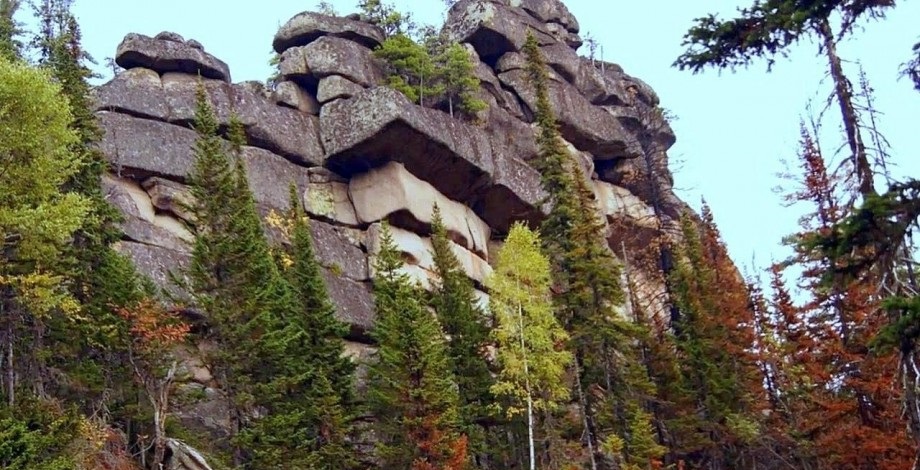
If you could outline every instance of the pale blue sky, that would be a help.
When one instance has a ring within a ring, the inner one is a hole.
[[[603,59],[621,64],[625,70],[649,83],[661,97],[662,104],[679,118],[672,124],[678,140],[670,152],[680,196],[698,208],[701,194],[708,200],[736,262],[747,267],[755,254],[759,266],[787,252],[778,246],[782,237],[796,230],[799,210],[781,207],[780,197],[771,190],[782,181],[775,175],[783,169],[780,159],[795,157],[799,120],[809,99],[826,97],[830,87],[824,77],[825,66],[810,43],[795,47],[790,59],[780,59],[769,75],[764,62],[734,73],[709,71],[695,76],[669,66],[681,51],[681,37],[695,18],[714,11],[729,15],[736,7],[749,5],[752,0],[713,0],[702,2],[674,0],[619,1],[571,0],[565,2],[580,22],[583,34],[589,31],[603,47]],[[86,47],[99,61],[114,54],[115,48],[125,34],[135,32],[152,35],[166,29],[200,41],[209,51],[229,64],[234,81],[263,79],[271,73],[268,64],[274,32],[284,21],[304,9],[313,9],[316,1],[268,0],[260,2],[216,0],[76,0],[75,11],[83,27]],[[899,64],[908,59],[911,46],[920,34],[920,2],[901,2],[885,21],[866,24],[865,29],[839,48],[844,59],[861,61],[876,91],[877,107],[883,112],[881,126],[892,147],[899,174],[920,176],[920,96],[906,79],[898,79]],[[413,12],[419,21],[440,24],[445,7],[440,0],[396,0],[399,10]],[[333,0],[340,14],[353,11],[357,0]],[[836,121],[829,121],[827,129],[836,129]],[[828,135],[828,149],[837,147]]]

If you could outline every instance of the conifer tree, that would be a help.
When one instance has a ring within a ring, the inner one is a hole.
[[[355,366],[344,354],[344,339],[349,327],[335,317],[335,307],[330,301],[318,262],[315,257],[308,220],[298,197],[296,187],[291,186],[290,264],[285,268],[285,275],[294,292],[299,310],[291,320],[302,328],[302,355],[294,355],[287,359],[297,363],[295,368],[303,370],[308,376],[304,383],[304,401],[297,403],[304,415],[299,424],[307,435],[307,440],[302,444],[309,449],[309,468],[326,469],[349,469],[357,467],[356,452],[349,440],[354,434],[354,421],[357,417],[353,382]]]
[[[442,329],[436,318],[421,303],[421,288],[413,284],[405,273],[400,272],[402,263],[388,227],[384,225],[380,240],[380,249],[375,262],[374,291],[377,317],[372,335],[379,347],[376,361],[370,368],[368,399],[377,422],[378,456],[386,469],[431,469],[460,470],[467,466],[466,437],[459,432],[458,391],[451,369],[449,353]]]
[[[425,106],[426,98],[432,98],[441,95],[445,89],[439,82],[439,75],[433,59],[427,50],[408,36],[404,34],[397,34],[386,39],[383,44],[373,52],[376,57],[383,60],[388,70],[387,85],[404,94],[412,102]]]
[[[573,389],[581,407],[589,459],[592,468],[614,468],[618,457],[606,454],[600,444],[602,440],[618,437],[626,443],[622,457],[625,461],[655,459],[657,455],[643,456],[630,455],[629,436],[638,436],[650,426],[642,425],[630,432],[628,410],[634,410],[633,418],[638,419],[638,411],[645,408],[647,400],[654,397],[654,386],[641,368],[639,344],[644,338],[644,330],[614,310],[625,301],[620,282],[620,267],[606,243],[605,228],[597,214],[593,193],[589,188],[581,171],[563,146],[549,98],[547,68],[534,36],[530,33],[524,48],[529,79],[537,98],[535,117],[539,132],[537,141],[540,152],[537,165],[553,208],[543,224],[544,248],[551,256],[554,284],[558,293],[554,299],[557,314],[571,336],[570,344],[575,356],[575,382]],[[598,391],[588,394],[588,389]]]
[[[498,378],[490,390],[507,404],[503,410],[510,418],[524,413],[527,421],[529,464],[531,470],[536,468],[537,420],[553,412],[566,403],[569,397],[569,390],[565,383],[566,371],[572,361],[572,354],[559,346],[568,341],[568,336],[554,316],[550,288],[551,283],[549,262],[541,252],[539,236],[520,223],[513,225],[504,245],[498,254],[495,273],[486,281],[491,293],[490,308],[496,323],[493,333],[497,348]]]
[[[22,43],[16,37],[21,33],[20,26],[14,18],[20,6],[20,0],[0,0],[0,57],[10,61],[19,60],[21,56]]]
[[[432,238],[433,256],[437,278],[432,284],[431,303],[445,332],[449,338],[448,346],[453,372],[458,384],[460,417],[461,423],[468,438],[471,451],[478,453],[484,452],[482,423],[486,420],[488,413],[486,409],[491,401],[490,387],[493,381],[484,355],[489,336],[485,313],[480,307],[471,281],[462,268],[454,252],[441,216],[440,208],[435,204],[432,217]]]
[[[479,90],[479,81],[473,73],[475,67],[466,49],[458,43],[452,43],[434,58],[439,67],[438,74],[448,101],[448,109],[450,116],[454,118],[454,109],[456,103],[457,110],[467,116],[473,116],[487,107],[486,103],[475,96],[475,92]]]

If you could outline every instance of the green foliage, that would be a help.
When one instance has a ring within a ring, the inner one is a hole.
[[[894,6],[894,2],[886,0],[849,1],[843,0],[812,0],[808,1],[782,0],[756,1],[751,7],[740,9],[738,17],[730,20],[722,20],[711,14],[696,20],[696,24],[685,34],[683,44],[688,49],[673,64],[679,68],[698,72],[707,66],[722,69],[748,65],[754,58],[763,57],[772,65],[777,55],[786,55],[788,48],[809,34],[825,27],[828,20],[832,15],[839,15],[843,24],[838,34],[842,36],[850,32],[858,20],[864,17],[875,18],[883,16],[886,9]]]
[[[12,61],[20,59],[23,45],[17,38],[21,33],[20,25],[14,18],[17,11],[20,5],[20,0],[0,0],[0,58]]]
[[[322,14],[330,16],[338,16],[338,13],[333,5],[328,1],[324,0],[320,0],[315,7],[316,11]]]
[[[485,322],[486,315],[479,306],[472,282],[464,271],[457,258],[443,222],[439,207],[434,205],[432,220],[432,252],[437,280],[433,282],[431,303],[449,339],[448,348],[459,391],[461,423],[469,439],[470,449],[479,452],[483,451],[483,430],[479,424],[488,417],[487,408],[491,399],[489,389],[493,381],[485,356],[485,351],[489,338],[489,329]]]
[[[384,43],[374,51],[376,57],[384,61],[388,74],[387,85],[403,93],[413,102],[423,106],[445,100],[449,114],[454,117],[455,109],[465,116],[473,116],[487,107],[486,103],[476,97],[475,93],[479,90],[479,81],[474,74],[474,64],[469,54],[463,46],[457,43],[448,44],[445,35],[435,32],[434,28],[424,28],[421,40],[417,41],[405,34],[398,34],[388,37]]]
[[[362,20],[378,26],[382,29],[387,38],[399,35],[411,35],[417,27],[412,19],[410,14],[399,12],[392,4],[384,3],[383,0],[360,0],[357,6],[360,12]]]
[[[455,102],[459,111],[465,115],[472,116],[488,107],[486,103],[475,96],[475,92],[479,90],[480,81],[474,76],[474,65],[468,52],[463,46],[457,43],[452,43],[434,60],[440,65],[440,79],[443,84],[445,94],[448,100],[449,113],[453,118]]]
[[[537,165],[552,208],[542,227],[544,251],[551,256],[554,289],[557,293],[554,298],[556,314],[571,337],[569,343],[575,355],[575,371],[578,375],[574,389],[585,417],[585,432],[599,458],[599,443],[605,439],[602,435],[616,432],[628,444],[630,432],[620,410],[626,408],[641,409],[654,394],[654,386],[641,366],[643,362],[639,345],[647,339],[645,330],[621,315],[615,308],[623,303],[625,297],[620,282],[620,265],[606,244],[605,227],[598,214],[593,195],[580,168],[563,145],[549,98],[547,68],[535,38],[530,34],[523,49],[527,59],[528,78],[537,98],[535,117],[539,133],[537,139],[539,154]]]
[[[491,293],[490,309],[495,318],[495,327],[492,332],[497,348],[497,363],[500,369],[496,383],[490,388],[496,396],[507,400],[506,414],[513,416],[524,412],[528,397],[532,400],[534,409],[541,411],[554,411],[568,401],[569,393],[565,380],[566,369],[572,362],[572,354],[564,348],[569,336],[554,317],[550,292],[550,268],[548,260],[541,252],[539,235],[520,223],[515,223],[497,257],[495,272],[486,280]]]
[[[217,135],[218,124],[203,89],[199,85],[196,129],[200,135],[195,147],[196,161],[188,180],[195,199],[196,237],[190,271],[196,301],[211,317],[209,335],[219,346],[211,359],[215,373],[230,398],[234,420],[235,463],[258,468],[352,468],[354,461],[346,440],[350,415],[343,408],[350,399],[351,364],[341,357],[343,327],[334,320],[315,262],[301,211],[294,222],[294,243],[290,253],[293,263],[287,280],[276,264],[264,234],[242,161],[241,150],[246,141],[239,119],[232,118],[228,130],[229,144]],[[257,409],[262,416],[254,416]]]
[[[428,51],[405,34],[397,34],[387,38],[381,46],[374,51],[375,56],[385,62],[388,74],[387,85],[404,94],[413,102],[423,106],[427,97],[435,97],[443,93],[443,89],[438,83],[435,65]]]
[[[374,289],[377,317],[372,335],[379,348],[376,361],[370,368],[368,398],[372,410],[377,420],[378,454],[385,468],[402,469],[421,464],[428,464],[435,468],[446,468],[447,464],[456,457],[456,443],[460,438],[458,430],[458,391],[451,369],[451,362],[443,331],[435,316],[430,313],[420,301],[424,297],[419,289],[401,269],[402,263],[388,227],[384,225],[380,241],[380,248],[374,267]]]
[[[12,408],[0,406],[0,468],[11,470],[69,470],[75,468],[75,464],[70,453],[70,448],[79,434],[79,421],[75,413],[62,411],[56,404],[31,400]]]

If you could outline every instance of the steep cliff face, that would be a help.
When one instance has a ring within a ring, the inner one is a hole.
[[[183,296],[170,274],[180,275],[189,258],[190,216],[184,208],[190,197],[183,182],[192,163],[194,94],[200,77],[224,126],[235,112],[245,125],[248,146],[243,149],[251,187],[262,213],[287,208],[289,183],[294,182],[302,193],[328,288],[342,318],[352,326],[349,349],[359,360],[373,351],[366,336],[374,317],[370,283],[381,221],[388,220],[407,261],[406,272],[426,286],[433,275],[429,235],[433,203],[441,208],[455,251],[485,303],[489,295],[481,286],[491,270],[490,259],[513,220],[537,222],[546,214],[539,175],[529,163],[537,155],[532,120],[535,97],[526,79],[521,50],[529,30],[534,32],[551,68],[551,96],[562,134],[590,176],[600,214],[607,220],[609,245],[628,266],[636,297],[653,311],[663,315],[663,284],[656,266],[654,244],[661,234],[672,233],[684,205],[673,193],[666,152],[676,139],[659,109],[655,91],[617,66],[578,56],[578,22],[559,0],[461,0],[451,8],[445,28],[451,38],[467,45],[481,83],[480,97],[489,104],[474,125],[437,110],[419,107],[394,90],[379,86],[384,74],[370,51],[383,41],[383,32],[374,26],[349,18],[335,18],[308,12],[297,15],[280,29],[272,44],[281,57],[281,80],[272,91],[255,82],[231,83],[229,66],[206,52],[201,44],[167,32],[152,38],[132,33],[118,46],[116,62],[127,70],[97,89],[96,113],[105,131],[102,147],[114,170],[103,181],[109,199],[125,213],[124,238],[118,249],[133,259],[141,271],[180,300]],[[220,411],[204,400],[183,412],[184,422],[218,433],[225,423]],[[205,366],[188,359],[190,381],[183,387],[203,391],[205,397],[218,393]]]

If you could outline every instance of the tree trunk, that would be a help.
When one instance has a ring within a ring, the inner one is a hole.
[[[829,71],[834,83],[835,93],[840,109],[847,141],[851,154],[850,159],[853,165],[860,195],[864,197],[875,193],[872,167],[868,158],[859,127],[859,119],[853,100],[853,93],[851,84],[844,74],[841,59],[837,54],[836,43],[829,21],[825,18],[818,23],[818,32],[821,38],[829,64]]]
[[[590,461],[591,470],[598,470],[597,462],[598,458],[595,454],[597,445],[595,445],[596,433],[592,418],[587,401],[585,397],[581,379],[582,369],[582,359],[580,353],[576,359],[576,369],[575,373],[576,387],[576,391],[580,407],[582,411],[583,422]]]
[[[535,470],[535,451],[534,432],[533,403],[532,392],[529,377],[529,368],[527,358],[524,333],[524,326],[522,305],[518,304],[519,321],[520,343],[522,350],[523,364],[525,379],[525,387],[527,395],[527,417],[529,456],[529,466],[530,470]]]

